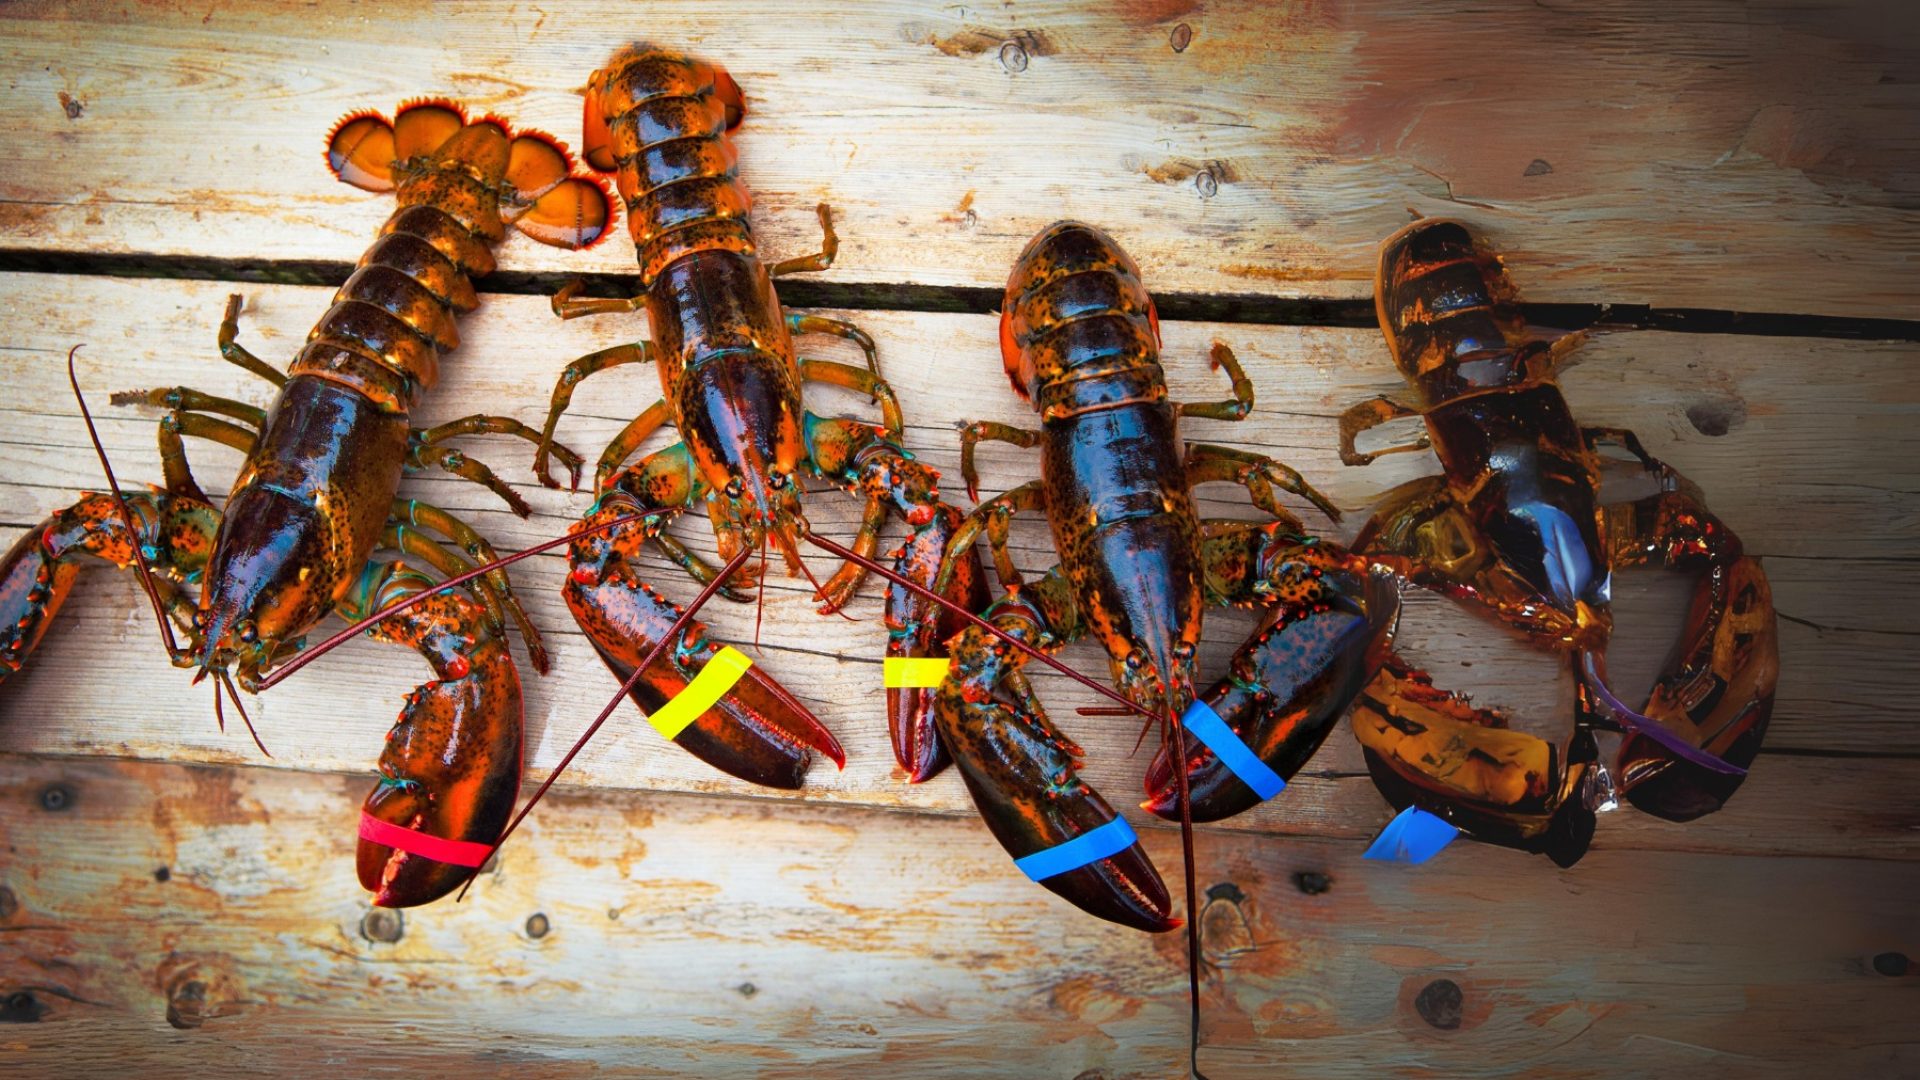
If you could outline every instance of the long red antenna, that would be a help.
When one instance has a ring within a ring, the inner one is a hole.
[[[752,554],[752,548],[744,546],[681,613],[667,631],[634,669],[618,691],[581,735],[495,842],[494,851],[503,845],[556,781],[669,645],[678,638],[697,613]],[[463,885],[456,902],[462,899],[483,867],[476,867]]]
[[[581,538],[632,523],[678,512],[677,507],[622,516],[530,547],[510,555],[486,562],[472,570],[450,578],[377,611],[343,629],[312,648],[301,651],[284,666],[273,671],[260,681],[257,692],[270,688],[321,656],[374,625],[433,596],[532,556]]]
[[[75,356],[84,343],[73,347],[68,354],[67,363],[70,384],[91,441],[110,488],[136,560],[142,585],[149,599],[170,655],[178,654],[179,647],[152,578],[152,572],[146,559],[139,529],[135,524],[131,510],[121,492],[77,379]]]

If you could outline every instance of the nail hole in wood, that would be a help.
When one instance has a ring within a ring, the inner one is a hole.
[[[537,913],[526,919],[525,930],[528,937],[537,940],[545,937],[550,931],[550,921],[544,913]]]
[[[1893,951],[1879,953],[1873,957],[1872,964],[1875,971],[1884,976],[1899,977],[1914,973],[1914,965],[1904,953]]]
[[[48,786],[41,791],[39,799],[42,808],[50,812],[61,812],[71,808],[77,800],[77,794],[68,784],[56,783]]]
[[[1320,895],[1329,891],[1333,880],[1328,874],[1318,871],[1298,871],[1293,876],[1294,882],[1299,891],[1308,895]]]
[[[1186,23],[1182,22],[1173,29],[1170,36],[1170,44],[1173,51],[1177,53],[1183,53],[1191,42],[1193,34],[1191,27]]]
[[[380,943],[394,943],[401,939],[404,933],[404,919],[399,912],[384,908],[373,908],[364,916],[361,925],[361,934],[369,941]]]
[[[1422,989],[1416,997],[1414,1003],[1417,1013],[1432,1027],[1442,1030],[1457,1030],[1462,1024],[1464,994],[1459,985],[1450,979],[1436,979]]]

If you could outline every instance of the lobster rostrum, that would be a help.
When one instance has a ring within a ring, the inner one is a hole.
[[[457,346],[456,316],[477,306],[472,280],[491,271],[508,223],[540,242],[575,249],[594,242],[609,225],[610,198],[595,179],[571,176],[572,161],[558,142],[491,117],[471,122],[456,105],[429,100],[402,106],[392,122],[372,113],[346,116],[328,138],[327,163],[340,180],[365,190],[396,193],[398,205],[284,375],[236,342],[241,296],[231,297],[217,340],[223,357],[279,387],[268,410],[183,387],[115,395],[115,403],[163,406],[158,438],[166,484],[147,493],[89,495],[23,536],[0,565],[0,680],[23,666],[89,559],[142,572],[175,665],[217,675],[218,686],[263,689],[274,666],[301,652],[305,634],[331,612],[349,619],[434,586],[434,574],[453,576],[493,561],[495,552],[471,527],[441,509],[395,497],[402,473],[431,466],[483,483],[524,516],[528,507],[485,466],[445,444],[456,435],[497,432],[535,441],[534,431],[507,417],[474,416],[423,430],[409,426],[410,413],[437,381],[439,356]],[[364,805],[358,860],[360,879],[379,905],[408,906],[436,899],[468,873],[449,861],[496,837],[516,797],[523,760],[520,677],[504,642],[508,618],[518,624],[537,669],[547,670],[546,651],[498,568],[464,591],[432,596],[372,630],[376,639],[417,648],[437,675],[410,695],[379,762],[381,778]],[[190,472],[183,441],[189,435],[240,449],[246,458],[222,510],[216,510]],[[377,547],[401,557],[373,559]]]
[[[555,296],[552,307],[561,318],[645,309],[652,338],[592,353],[569,364],[554,391],[545,434],[549,438],[580,380],[614,366],[652,361],[660,373],[664,397],[643,410],[607,447],[594,474],[596,500],[579,526],[563,596],[576,619],[615,674],[628,677],[653,644],[676,632],[667,663],[645,670],[630,695],[649,716],[681,692],[723,649],[698,622],[675,625],[681,610],[639,579],[638,554],[648,540],[703,585],[720,572],[663,530],[661,515],[589,535],[584,531],[639,512],[705,507],[723,559],[772,545],[793,573],[805,573],[796,542],[810,534],[802,506],[804,479],[820,477],[866,499],[862,525],[852,551],[873,556],[889,510],[911,528],[894,569],[917,583],[930,584],[961,514],[938,500],[937,475],[901,448],[902,418],[892,390],[879,375],[872,341],[862,330],[834,319],[782,313],[772,278],[830,267],[837,245],[827,207],[818,208],[826,239],[820,253],[766,265],[759,258],[729,133],[745,116],[745,100],[735,81],[716,65],[643,44],[622,49],[588,80],[582,155],[593,168],[613,175],[626,206],[640,269],[638,294],[629,299],[579,299],[577,282]],[[726,695],[669,738],[719,769],[760,785],[797,789],[816,750],[843,765],[844,751],[811,712],[758,667],[749,667]],[[938,656],[940,628],[955,629],[930,601],[896,585],[887,606],[891,656]],[[903,765],[918,779],[941,764],[921,696],[893,693],[895,745]],[[801,388],[806,381],[838,385],[870,396],[882,408],[883,424],[816,416],[804,407]],[[819,332],[852,341],[866,353],[866,368],[797,357],[793,338]],[[850,601],[867,571],[851,560],[817,591],[825,614]],[[670,422],[682,440],[625,467],[645,439]],[[948,593],[965,604],[981,604],[979,573],[961,571]],[[720,584],[719,595],[744,602],[754,574],[744,569]],[[534,468],[550,486],[544,444]]]
[[[1392,579],[1338,547],[1312,538],[1278,495],[1290,491],[1337,518],[1337,511],[1293,470],[1267,457],[1181,439],[1181,418],[1242,419],[1252,411],[1253,388],[1229,349],[1216,343],[1211,360],[1232,378],[1233,400],[1176,405],[1167,398],[1155,309],[1133,262],[1110,237],[1088,225],[1061,221],[1029,242],[1008,280],[1001,323],[1002,358],[1016,392],[1039,412],[1039,431],[979,422],[963,429],[963,475],[975,490],[975,446],[988,439],[1041,449],[1041,477],[979,505],[952,542],[949,564],[964,556],[984,531],[1005,593],[984,615],[999,631],[1050,652],[1090,633],[1106,647],[1114,686],[1143,712],[1169,721],[1168,735],[1148,771],[1146,809],[1173,820],[1216,820],[1255,805],[1263,796],[1185,726],[1197,698],[1267,770],[1290,776],[1310,756],[1372,673],[1398,605]],[[1054,728],[1021,671],[1027,656],[972,626],[950,643],[954,662],[935,699],[939,736],[959,764],[974,801],[999,841],[1043,886],[1098,917],[1156,933],[1178,927],[1162,879],[1107,801],[1075,773],[1080,750]],[[1196,681],[1195,656],[1206,606],[1259,608],[1257,632],[1234,655],[1229,673],[1203,692]],[[1029,510],[1045,512],[1061,562],[1035,581],[1023,581],[1007,553],[1008,520]],[[1200,520],[1191,489],[1208,481],[1240,484],[1273,522]],[[1036,874],[1030,861],[1099,833],[1117,837],[1098,858]]]
[[[1392,802],[1433,812],[1478,838],[1540,851],[1567,865],[1587,849],[1596,809],[1610,808],[1621,793],[1641,809],[1675,821],[1713,812],[1732,794],[1759,748],[1771,711],[1778,665],[1775,619],[1766,575],[1727,527],[1707,511],[1696,488],[1645,450],[1631,430],[1579,426],[1554,380],[1586,335],[1544,341],[1529,332],[1508,273],[1495,253],[1459,221],[1425,218],[1400,231],[1382,245],[1375,290],[1379,324],[1415,399],[1409,404],[1382,397],[1356,405],[1342,417],[1342,460],[1364,466],[1381,453],[1435,449],[1443,471],[1390,491],[1355,541],[1355,549],[1517,632],[1534,644],[1569,655],[1577,676],[1576,721],[1564,745],[1508,729],[1505,718],[1444,691],[1399,657],[1390,657],[1355,709],[1353,723],[1376,781]],[[1646,564],[1692,575],[1691,603],[1679,641],[1639,714],[1617,701],[1605,685],[1604,650],[1612,632],[1610,595],[1612,571]],[[1600,498],[1604,444],[1627,450],[1655,493],[1608,505]],[[1356,435],[1387,420],[1418,416],[1427,434],[1410,444],[1364,454],[1356,449]],[[1609,762],[1603,759],[1600,734],[1625,732]]]

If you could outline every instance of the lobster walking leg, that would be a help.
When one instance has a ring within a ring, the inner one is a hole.
[[[837,235],[833,227],[831,210],[827,203],[819,203],[816,208],[823,232],[822,249],[814,254],[786,259],[774,264],[768,268],[768,277],[777,277],[794,273],[823,271],[830,268],[837,254]]]
[[[244,300],[241,294],[230,294],[223,318],[219,328],[217,340],[219,352],[224,359],[270,382],[277,387],[285,386],[288,376],[259,358],[237,342],[238,319]]]
[[[414,500],[394,500],[389,533],[410,526],[416,529],[424,528],[444,539],[458,545],[471,565],[450,572],[449,577],[476,566],[499,562],[497,551],[466,522],[439,508]],[[502,612],[511,617],[521,634],[535,669],[543,675],[550,671],[550,659],[540,634],[514,593],[506,571],[498,569],[476,580],[472,585],[486,603],[496,625],[503,628]],[[397,546],[390,539],[387,546]]]
[[[569,407],[574,388],[587,377],[610,368],[628,364],[652,362],[653,356],[647,343],[643,341],[615,346],[579,357],[565,368],[552,393],[549,413],[540,436],[534,464],[534,471],[544,485],[553,489],[560,485],[549,474],[547,461],[553,442],[553,433],[560,417]],[[564,288],[554,299],[555,312],[559,313]],[[574,317],[563,313],[562,318]]]

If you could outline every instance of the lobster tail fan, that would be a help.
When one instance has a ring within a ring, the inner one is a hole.
[[[329,134],[327,148],[327,166],[339,180],[371,192],[387,192],[395,189],[394,166],[397,159],[394,127],[381,115],[372,111],[357,111],[342,117]]]
[[[522,233],[544,244],[573,249],[585,249],[593,246],[610,234],[615,212],[611,195],[604,182],[596,178],[574,176],[567,178],[534,200],[530,208],[512,223]]]
[[[420,99],[404,103],[397,112],[394,123],[395,160],[403,163],[417,157],[431,155],[464,127],[468,122],[465,112],[457,104],[441,99]]]

